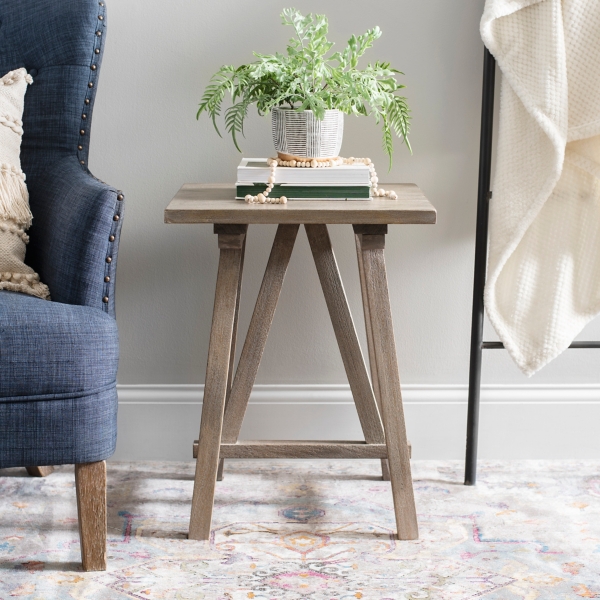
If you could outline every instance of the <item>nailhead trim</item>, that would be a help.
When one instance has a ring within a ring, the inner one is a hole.
[[[112,255],[110,255],[105,258],[106,267],[104,279],[105,284],[104,289],[105,295],[103,299],[104,304],[108,304],[108,300],[110,296],[111,289],[110,291],[111,276],[110,269],[114,268]],[[112,231],[109,235],[108,239],[109,243],[115,242],[117,233],[120,226],[120,216],[118,212],[112,216],[115,223],[112,228]],[[123,201],[123,194],[119,189],[117,192],[117,198]],[[122,206],[119,202],[116,206],[117,211],[122,210]]]
[[[108,304],[111,290],[110,291],[111,276],[110,269],[115,268],[113,265],[113,257],[110,255],[105,258],[106,266],[104,281],[105,284],[104,289],[105,295],[103,299],[104,304]],[[111,244],[116,241],[116,236],[120,226],[120,216],[118,212],[112,216],[115,223],[109,236],[108,240]],[[125,198],[121,190],[117,190],[117,198],[119,202],[116,206],[117,211],[122,210],[122,204],[119,203]]]
[[[98,3],[100,8],[96,25],[94,39],[93,52],[91,56],[90,73],[90,78],[87,84],[88,91],[84,99],[84,106],[89,107],[93,100],[92,94],[94,93],[95,83],[95,79],[99,70],[96,57],[101,54],[102,42],[103,37],[102,35],[105,24],[105,13],[104,2],[101,1]],[[77,155],[80,165],[85,166],[87,162],[88,143],[81,143],[77,145]],[[88,120],[87,109],[83,109],[81,117],[81,126]],[[81,127],[80,134],[82,136],[86,135],[85,127]]]
[[[101,8],[95,33],[95,40],[90,68],[90,79],[87,84],[88,91],[84,100],[84,106],[88,107],[92,104],[95,84],[99,65],[93,62],[95,57],[101,55],[102,33],[102,29],[105,25],[104,2],[100,0],[98,3]],[[108,307],[110,295],[110,285],[111,279],[110,274],[105,272],[104,281],[104,295],[102,299],[103,304],[106,305],[105,311],[108,311]],[[79,161],[82,166],[86,164],[88,144],[84,143],[77,146],[78,156]],[[120,217],[118,213],[113,216],[114,223],[113,230],[109,237],[109,242],[114,242],[116,238]],[[84,108],[81,115],[81,126],[87,121],[88,114]],[[112,256],[107,256],[105,260],[106,262],[106,269],[112,269]],[[86,131],[82,126],[79,133],[83,137],[86,133]]]

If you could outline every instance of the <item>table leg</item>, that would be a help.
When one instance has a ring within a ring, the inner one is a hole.
[[[363,260],[365,284],[370,314],[374,350],[379,376],[381,409],[386,441],[398,535],[399,540],[407,540],[418,539],[418,526],[410,466],[410,460],[402,402],[396,350],[384,255],[385,237],[387,226],[354,226],[355,233],[363,233],[361,249]]]
[[[238,437],[265,346],[297,234],[300,225],[278,225],[278,227],[271,252],[235,375],[225,414],[223,432],[223,443],[235,443]]]
[[[226,407],[231,393],[231,392],[234,369],[238,324],[240,297],[241,293],[243,272],[247,234],[243,238],[240,268],[238,283],[235,311],[231,345],[229,367],[227,386]],[[223,477],[224,459],[220,458],[217,474],[217,481],[222,481]]]
[[[305,227],[336,337],[365,438],[366,443],[384,443],[385,439],[383,428],[350,310],[326,225],[322,224],[306,225]]]
[[[231,346],[234,324],[241,265],[243,241],[247,229],[247,225],[215,225],[215,231],[218,235],[220,254],[208,355],[204,394],[189,532],[189,538],[196,540],[209,540],[211,524],[216,478],[218,468],[224,407],[227,391],[228,374],[231,355]]]
[[[379,411],[381,414],[381,406],[379,382],[379,377],[374,349],[368,297],[366,290],[364,274],[364,266],[362,254],[362,234],[355,234],[355,240],[360,281],[365,325],[372,386]],[[390,481],[389,465],[387,459],[381,459],[382,479],[385,481]]]

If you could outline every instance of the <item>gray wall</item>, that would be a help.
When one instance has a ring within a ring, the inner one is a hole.
[[[113,0],[108,3],[108,36],[95,112],[90,165],[96,175],[125,191],[126,210],[119,261],[117,305],[122,351],[119,384],[202,384],[204,377],[217,262],[216,241],[210,226],[166,226],[162,211],[183,182],[232,182],[240,157],[229,139],[219,139],[208,119],[194,120],[198,101],[211,75],[223,64],[238,65],[252,60],[252,50],[269,53],[282,49],[292,31],[279,25],[282,2],[227,0],[217,2]],[[388,174],[379,129],[371,119],[346,117],[343,156],[371,156],[383,181],[417,182],[438,210],[438,225],[392,227],[387,242],[387,259],[402,381],[412,384],[463,384],[467,382],[477,173],[482,51],[478,30],[483,0],[381,0],[366,3],[356,0],[294,1],[302,12],[325,12],[330,18],[330,36],[340,47],[350,35],[379,24],[383,32],[367,60],[388,60],[403,73],[413,118],[412,135],[413,157],[397,142],[394,166]],[[304,232],[300,234],[258,378],[259,384],[344,384],[345,376]],[[521,375],[504,352],[486,353],[483,382],[509,384],[548,383],[598,383],[596,352],[567,352],[530,381]],[[247,327],[275,228],[257,225],[249,233],[241,314],[241,332]],[[361,309],[352,233],[350,227],[332,226],[332,237],[354,316],[360,322]],[[242,148],[246,157],[271,155],[270,120],[251,114]],[[589,338],[600,338],[599,322],[585,332]],[[363,340],[364,327],[357,324]]]

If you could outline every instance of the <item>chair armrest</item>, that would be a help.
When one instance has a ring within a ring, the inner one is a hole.
[[[123,212],[123,195],[115,189],[96,179],[82,167],[74,156],[66,156],[41,173],[27,180],[30,197],[30,204],[34,219],[29,233],[30,241],[25,259],[39,274],[42,281],[48,285],[53,301],[76,305],[83,305],[98,308],[114,316],[115,308],[114,290],[118,248]]]

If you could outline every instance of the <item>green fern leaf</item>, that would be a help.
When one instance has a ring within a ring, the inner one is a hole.
[[[243,124],[247,114],[248,104],[245,100],[238,103],[228,108],[225,114],[225,120],[226,130],[231,134],[235,146],[239,152],[241,152],[237,140],[237,136],[240,132],[243,136]]]
[[[388,116],[383,115],[383,148],[389,158],[389,167],[388,171],[391,170],[392,165],[393,147],[393,143],[392,134],[387,117]]]

